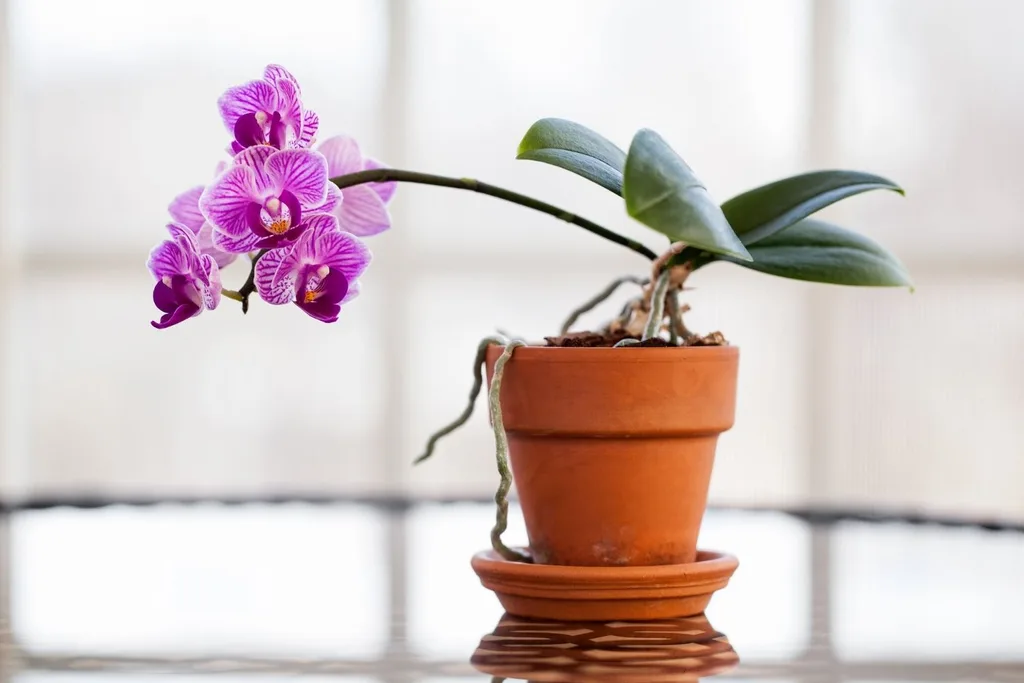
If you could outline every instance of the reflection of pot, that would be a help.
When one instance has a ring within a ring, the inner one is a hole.
[[[506,366],[500,396],[502,416],[509,441],[511,463],[526,524],[531,555],[538,564],[613,567],[687,564],[696,561],[696,543],[705,506],[718,436],[733,425],[739,352],[736,346],[667,348],[571,348],[525,347],[516,350]],[[488,377],[502,349],[493,345],[487,352]]]
[[[491,676],[550,683],[682,683],[727,672],[738,664],[739,658],[723,634],[713,629],[704,615],[681,619],[644,622],[553,622],[525,620],[505,614],[492,633],[485,636],[470,661],[476,669]]]

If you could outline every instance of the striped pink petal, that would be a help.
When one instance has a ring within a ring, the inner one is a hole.
[[[235,124],[238,118],[243,115],[264,111],[268,113],[275,111],[278,99],[278,92],[276,87],[265,79],[251,81],[239,86],[229,88],[218,101],[218,107],[224,124],[228,131],[233,133]]]
[[[229,169],[204,190],[200,198],[200,210],[217,231],[236,237],[246,234],[249,230],[246,214],[247,208],[254,202],[262,202],[262,198],[255,186],[255,174],[252,167],[237,165]]]
[[[372,236],[390,228],[390,218],[384,203],[379,194],[367,185],[357,185],[343,189],[344,200],[334,213],[338,218],[342,230],[358,236]]]
[[[297,148],[310,148],[315,141],[319,126],[319,117],[314,111],[306,109],[303,114],[301,130],[295,144]]]
[[[277,188],[291,192],[299,201],[304,210],[322,205],[327,197],[327,163],[322,155],[311,150],[299,149],[290,149],[276,152],[269,156],[266,165],[267,172]]]
[[[290,81],[295,87],[296,92],[301,93],[301,90],[296,79],[287,69],[280,65],[274,64],[270,64],[265,67],[263,78],[270,83],[276,84],[281,80]]]
[[[353,138],[346,136],[336,136],[325,140],[317,149],[327,160],[329,177],[335,177],[360,171],[364,169],[362,156],[358,144]]]
[[[268,196],[278,194],[280,188],[268,172],[267,163],[273,154],[277,153],[277,149],[268,145],[259,145],[242,150],[235,158],[235,164],[252,169],[254,189],[260,201]]]
[[[263,255],[256,264],[254,281],[261,298],[273,305],[281,305],[289,303],[294,299],[295,277],[295,272],[286,272],[279,277],[279,269],[289,250],[280,249],[270,251]]]
[[[175,221],[184,225],[197,235],[206,219],[199,209],[199,199],[204,189],[204,186],[197,186],[187,190],[174,198],[168,207],[169,212]]]
[[[213,245],[221,251],[231,255],[233,261],[236,255],[241,254],[248,253],[255,250],[256,243],[261,238],[248,229],[244,234],[237,236],[232,236],[216,230],[213,231],[212,238]]]
[[[391,201],[397,187],[397,182],[392,181],[371,183],[369,185],[381,198],[385,204]],[[378,161],[367,157],[364,162],[364,168],[367,170],[385,168],[386,166]]]

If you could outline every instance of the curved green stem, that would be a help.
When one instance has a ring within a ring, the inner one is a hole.
[[[586,219],[552,205],[524,195],[469,178],[455,178],[403,170],[383,168],[366,170],[330,179],[339,189],[367,183],[394,181],[445,187],[471,191],[483,194],[539,211],[582,228],[605,239],[626,247],[652,260],[657,259],[657,254],[639,242],[618,234]]]
[[[589,220],[550,204],[512,191],[469,178],[456,178],[396,169],[383,168],[366,170],[329,179],[340,189],[375,182],[404,182],[467,190],[490,196],[539,211],[584,229],[614,243],[624,246],[653,261],[659,256],[643,244],[614,232]],[[243,314],[248,310],[249,297],[255,290],[254,281],[255,265],[267,250],[263,250],[252,256],[252,266],[247,280],[238,291],[238,298],[242,303]]]
[[[255,268],[259,260],[268,250],[264,248],[251,257],[251,265],[250,272],[247,279],[241,288],[237,292],[240,302],[241,300],[243,314],[247,313],[249,306],[249,297],[256,289],[254,284]]]
[[[496,523],[491,532],[492,548],[508,561],[533,562],[529,556],[506,546],[500,538],[507,527],[508,504],[507,497],[513,481],[508,459],[508,444],[503,422],[500,404],[500,394],[505,366],[517,347],[526,346],[525,341],[513,340],[507,343],[501,355],[495,363],[489,394],[489,409],[495,440],[497,465],[500,477],[500,484],[495,496],[497,506]]]

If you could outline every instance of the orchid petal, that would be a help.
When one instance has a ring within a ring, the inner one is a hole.
[[[203,191],[203,186],[196,186],[180,194],[172,200],[168,208],[173,219],[189,228],[194,233],[198,234],[205,221],[204,217],[199,209],[199,199]]]
[[[359,280],[349,281],[348,290],[339,303],[342,304],[346,303],[357,297],[361,291],[361,286]]]
[[[338,303],[343,300],[347,293],[349,288],[349,282],[339,270],[331,270],[317,288],[321,296],[317,299],[333,303]]]
[[[215,309],[219,305],[221,298],[222,283],[218,265],[212,256],[208,254],[201,255],[201,266],[203,270],[207,275],[208,282],[206,288],[202,291],[203,301],[206,308],[211,310]]]
[[[252,167],[237,165],[232,167],[214,181],[201,195],[199,204],[201,212],[217,231],[237,237],[249,232],[246,212],[249,205],[255,201],[262,202],[262,198],[255,185],[255,174]],[[238,157],[245,156],[257,147],[243,151]]]
[[[319,145],[318,150],[327,160],[329,176],[335,177],[356,172],[363,170],[363,159],[358,144],[354,138],[342,135],[329,138]]]
[[[313,110],[305,110],[303,113],[301,129],[298,138],[295,142],[295,146],[301,148],[310,148],[315,141],[319,126],[319,117]]]
[[[340,311],[340,305],[336,303],[332,303],[320,300],[308,303],[302,302],[297,304],[302,310],[312,317],[323,322],[328,323],[337,322]]]
[[[297,138],[300,134],[303,123],[303,113],[297,84],[293,81],[285,79],[281,79],[276,82],[279,94],[278,109],[284,123],[292,128]]]
[[[186,320],[200,313],[202,309],[197,305],[191,302],[181,304],[172,312],[167,313],[161,317],[160,322],[151,321],[151,325],[158,329],[163,329],[170,327]]]
[[[268,140],[271,146],[277,149],[283,149],[287,147],[288,139],[288,124],[283,121],[279,113],[275,112],[269,130]]]
[[[310,213],[336,213],[336,209],[338,209],[343,201],[343,192],[337,186],[332,183],[328,182],[327,187],[327,195],[324,203],[317,207],[310,209]]]
[[[151,250],[146,266],[157,280],[167,277],[189,272],[190,267],[188,254],[176,240],[165,240]]]
[[[246,221],[251,231],[255,234],[262,236],[272,234],[267,230],[262,216],[263,208],[260,204],[253,202],[248,205],[246,212]]]
[[[158,280],[155,285],[153,292],[153,297],[154,303],[159,309],[165,313],[172,313],[178,308],[178,302],[171,288],[166,285],[162,280]]]
[[[217,264],[218,268],[224,268],[236,259],[236,255],[220,248],[215,241],[215,235],[222,235],[225,239],[232,240],[234,239],[215,231],[209,222],[204,222],[201,227],[197,235],[197,244],[201,254],[208,254],[212,256]]]
[[[288,208],[289,214],[289,220],[292,230],[302,224],[302,215],[301,204],[296,196],[286,189],[281,191],[280,196],[280,201]]]
[[[295,273],[284,273],[282,277],[278,278],[280,266],[287,256],[287,250],[281,250],[268,251],[256,263],[254,280],[258,292],[263,299],[273,305],[280,305],[290,303],[294,297]]]
[[[235,164],[251,169],[254,173],[253,180],[253,185],[256,195],[255,201],[262,204],[263,199],[278,192],[280,187],[276,185],[267,171],[267,162],[278,150],[268,145],[260,145],[243,150],[235,158]]]
[[[182,244],[183,249],[188,253],[194,253],[198,251],[197,242],[195,233],[186,226],[180,223],[172,221],[165,226],[172,239]]]
[[[298,228],[289,230],[288,232],[281,234],[275,234],[260,238],[254,245],[256,249],[271,249],[278,250],[290,247],[301,234],[304,230],[305,225]]]
[[[295,87],[296,92],[301,94],[301,90],[296,79],[287,69],[280,65],[274,64],[270,64],[265,68],[263,76],[265,80],[273,84],[277,84],[281,80],[285,80],[291,82]]]
[[[341,231],[336,216],[329,214],[324,214],[319,213],[315,214],[307,215],[306,221],[310,235],[308,239],[319,239],[328,234],[336,233]],[[312,252],[308,252],[308,256],[313,257]],[[314,261],[307,261],[311,263]]]
[[[287,190],[294,194],[302,206],[311,207],[322,205],[326,198],[328,178],[326,159],[320,154],[311,150],[299,149],[289,149],[276,152],[269,157],[266,165],[267,171],[279,189]]]
[[[225,126],[229,132],[233,133],[237,119],[243,115],[262,111],[268,113],[275,110],[278,97],[277,90],[274,85],[263,79],[250,81],[242,85],[230,88],[218,99],[218,107]]]
[[[397,182],[393,181],[388,181],[384,182],[377,182],[368,184],[381,198],[383,202],[388,203],[392,198],[397,188]],[[388,167],[376,160],[367,157],[364,162],[364,170],[372,170]]]
[[[251,252],[260,238],[250,231],[247,230],[244,234],[237,236],[231,236],[219,231],[213,230],[213,242],[215,247],[229,254],[234,255]],[[236,257],[232,256],[232,260]]]
[[[263,128],[257,120],[256,115],[252,113],[247,113],[238,117],[234,126],[233,133],[238,146],[244,149],[250,147],[266,143],[266,138]]]
[[[338,217],[342,230],[358,236],[369,236],[382,232],[390,227],[390,219],[383,200],[372,188],[364,185],[357,185],[343,189],[344,201],[333,213]]]
[[[357,279],[366,269],[372,257],[371,252],[362,241],[350,234],[337,230],[333,216],[316,215],[307,219],[309,236],[298,245],[294,251],[301,262],[321,266],[325,265],[337,269],[350,281]]]

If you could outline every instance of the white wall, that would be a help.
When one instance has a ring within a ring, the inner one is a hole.
[[[295,16],[314,11],[317,21],[276,30],[268,4],[97,0],[7,0],[10,89],[5,98],[5,210],[5,395],[0,490],[10,494],[81,491],[126,494],[360,491],[489,494],[495,483],[490,440],[482,415],[423,468],[406,466],[430,431],[462,409],[475,341],[499,327],[535,338],[554,331],[565,313],[616,275],[645,268],[638,259],[547,217],[480,197],[432,188],[402,187],[394,206],[395,229],[372,242],[376,256],[362,296],[335,326],[322,326],[291,310],[256,306],[246,319],[230,306],[163,334],[152,331],[146,251],[160,237],[166,204],[175,193],[209,177],[225,139],[213,103],[223,87],[255,76],[267,61],[283,61],[301,78],[306,99],[321,114],[322,133],[351,132],[374,155],[421,170],[478,177],[540,196],[657,246],[659,240],[625,217],[615,197],[567,173],[513,159],[518,139],[534,119],[554,115],[580,120],[625,146],[638,126],[657,128],[679,149],[719,199],[761,182],[816,167],[851,167],[890,175],[909,194],[859,197],[829,214],[891,246],[916,275],[918,292],[857,290],[793,283],[718,265],[694,278],[692,327],[722,330],[742,351],[738,423],[721,443],[712,496],[719,502],[870,504],[1024,516],[1024,242],[1020,194],[1024,51],[1013,38],[1024,8],[1011,0],[881,0],[664,2],[410,0],[291,3]]]

